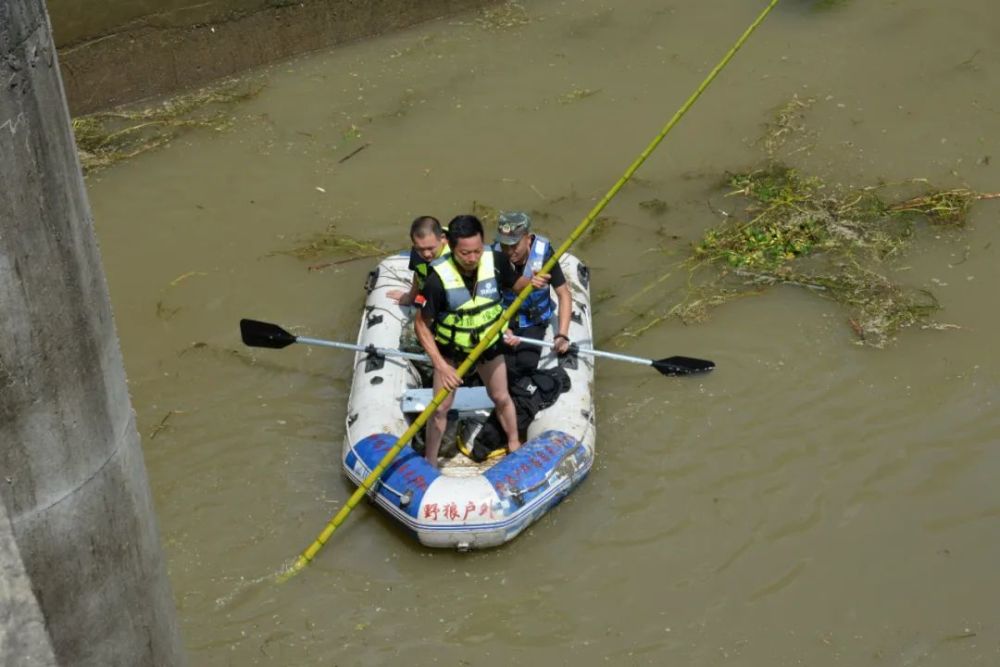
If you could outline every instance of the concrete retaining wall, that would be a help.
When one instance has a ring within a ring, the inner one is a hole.
[[[171,596],[112,314],[72,135],[56,57],[42,0],[0,0],[0,181],[0,496],[16,549],[0,549],[0,571],[16,571],[18,554],[59,663],[66,665],[130,665],[171,666],[183,663]],[[28,602],[14,609],[15,622],[36,629]],[[16,654],[4,664],[22,664]],[[12,649],[4,642],[0,654]],[[40,657],[46,647],[36,644]]]

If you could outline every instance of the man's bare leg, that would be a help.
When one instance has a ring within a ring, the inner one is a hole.
[[[433,467],[438,468],[438,454],[442,438],[447,425],[447,415],[454,400],[454,392],[450,392],[426,424],[425,433],[425,458]],[[443,387],[439,373],[435,372],[433,380],[433,394],[436,395]]]
[[[495,407],[500,422],[508,438],[508,452],[514,452],[521,446],[517,426],[516,411],[508,390],[506,364],[502,354],[489,361],[479,361],[479,374]]]

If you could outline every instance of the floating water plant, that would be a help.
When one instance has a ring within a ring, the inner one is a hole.
[[[472,206],[472,215],[476,216],[483,224],[486,230],[495,229],[499,212],[497,208],[479,201],[473,201]],[[489,235],[489,230],[486,234]]]
[[[929,319],[939,306],[932,292],[899,285],[886,275],[885,261],[900,255],[914,235],[915,225],[921,222],[958,229],[964,224],[972,202],[1000,197],[1000,193],[986,194],[965,189],[935,190],[919,180],[904,185],[922,184],[926,192],[893,202],[885,193],[890,186],[856,189],[830,189],[817,179],[804,177],[785,165],[772,162],[761,169],[727,175],[725,196],[742,200],[742,210],[706,232],[682,265],[690,272],[689,285],[681,300],[663,311],[641,314],[641,322],[620,335],[636,337],[670,316],[689,322],[705,319],[711,309],[732,300],[760,292],[776,284],[799,286],[842,305],[850,311],[847,320],[861,344],[883,348],[901,328],[917,324],[933,328],[949,328]]]
[[[727,196],[742,196],[746,202],[745,220],[736,220],[709,230],[694,250],[694,258],[700,261],[725,263],[731,267],[774,272],[795,258],[822,252],[832,255],[846,256],[863,253],[872,258],[883,259],[897,252],[911,233],[909,221],[889,215],[890,206],[882,202],[874,190],[869,190],[843,195],[828,192],[820,180],[800,177],[796,171],[780,164],[773,164],[763,169],[728,176],[727,183],[731,189]]]
[[[494,30],[510,29],[528,24],[530,20],[524,6],[517,2],[507,1],[483,10],[481,15],[476,22],[485,29]]]
[[[991,199],[1000,198],[1000,193],[994,193],[990,194],[978,193],[963,188],[951,190],[936,192],[912,198],[889,206],[887,210],[894,215],[915,214],[926,216],[931,222],[944,225],[960,226],[964,225],[969,207],[975,201],[983,199]]]
[[[655,197],[654,199],[646,200],[639,202],[639,207],[644,210],[655,216],[663,216],[669,209],[669,205],[664,201]]]
[[[620,220],[612,216],[598,216],[594,221],[588,231],[582,236],[578,242],[579,246],[583,247],[599,239],[603,236],[614,226],[619,224]]]
[[[813,9],[817,11],[830,10],[841,6],[847,4],[850,0],[810,0]]]
[[[776,111],[772,120],[768,123],[761,139],[761,143],[767,155],[772,159],[791,137],[808,137],[805,126],[805,115],[808,110],[815,102],[814,98],[800,99],[796,94],[791,99]]]
[[[600,88],[596,90],[588,88],[578,88],[559,96],[558,101],[561,104],[569,104],[592,96],[600,92]]]
[[[259,92],[260,87],[232,81],[169,99],[155,106],[139,109],[118,109],[74,118],[72,124],[82,168],[86,174],[166,145],[186,129],[204,128],[222,131],[231,126],[233,120],[220,105],[228,105],[251,98]]]
[[[373,257],[380,256],[386,252],[383,243],[369,240],[360,240],[337,231],[336,225],[329,225],[326,229],[307,238],[303,244],[288,250],[277,251],[273,254],[281,254],[290,255],[303,260],[309,260],[336,255],[344,255],[354,258]]]
[[[766,155],[762,167],[726,174],[717,194],[733,204],[722,206],[722,222],[706,231],[685,260],[674,264],[624,302],[635,318],[616,338],[639,336],[670,317],[693,323],[707,318],[711,310],[732,300],[758,294],[778,284],[795,286],[845,307],[846,320],[860,344],[882,348],[903,328],[914,325],[937,329],[958,328],[930,319],[940,306],[931,291],[907,286],[893,280],[893,262],[901,257],[922,225],[958,232],[965,224],[972,204],[979,200],[1000,198],[1000,193],[979,193],[966,188],[935,189],[924,179],[867,187],[831,187],[814,177],[804,176],[782,161],[808,148],[816,136],[806,126],[806,114],[816,100],[794,97],[776,110],[758,143]],[[642,309],[639,299],[661,296],[675,273],[686,271],[689,278],[670,305]]]

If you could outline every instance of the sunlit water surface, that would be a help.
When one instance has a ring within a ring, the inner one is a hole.
[[[168,148],[90,177],[88,183],[186,645],[194,665],[562,664],[935,665],[999,664],[997,564],[1000,560],[1000,464],[996,333],[1000,202],[976,203],[965,232],[918,230],[915,244],[890,267],[904,284],[933,290],[953,331],[908,329],[884,351],[857,346],[843,309],[790,286],[724,306],[699,326],[668,320],[614,350],[654,358],[680,353],[715,360],[719,367],[709,376],[667,379],[643,367],[602,361],[597,371],[598,459],[589,479],[562,505],[507,547],[471,555],[425,551],[372,507],[362,503],[306,572],[279,586],[267,578],[307,545],[352,491],[338,469],[351,360],[349,353],[295,346],[279,351],[244,349],[236,331],[241,316],[274,321],[301,334],[351,341],[356,333],[369,259],[339,263],[343,254],[305,261],[281,253],[333,224],[343,233],[401,248],[410,218],[427,212],[445,219],[481,204],[534,210],[540,230],[562,240],[612,184],[763,7],[763,2],[541,0],[525,3],[527,23],[499,29],[472,13],[275,66],[254,76],[266,85],[256,98],[237,107],[232,131],[189,133]],[[793,95],[815,100],[806,117],[808,139],[791,164],[828,182],[862,185],[920,177],[942,186],[1000,191],[999,16],[993,0],[847,2],[827,11],[785,0],[606,212],[620,222],[574,251],[592,265],[598,339],[606,345],[642,313],[680,298],[683,271],[634,296],[673,268],[705,230],[719,222],[721,175],[760,162],[763,127]],[[638,204],[654,197],[670,205],[662,217]]]

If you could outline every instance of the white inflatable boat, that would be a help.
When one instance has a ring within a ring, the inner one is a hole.
[[[459,453],[436,469],[409,445],[402,450],[371,491],[372,499],[426,546],[465,550],[497,546],[511,540],[565,497],[586,475],[593,464],[596,433],[593,397],[593,358],[573,355],[558,358],[550,349],[542,352],[540,368],[562,366],[570,377],[571,387],[554,404],[538,413],[528,430],[528,437],[521,449],[499,459],[476,463]],[[411,360],[360,352],[355,356],[353,381],[348,405],[343,462],[345,473],[358,485],[362,482],[431,399],[431,390],[422,386],[420,372]],[[404,327],[410,326],[408,308],[397,305],[386,294],[393,289],[408,290],[411,279],[408,252],[386,258],[370,273],[366,286],[368,294],[357,342],[365,348],[399,349]],[[569,339],[583,347],[592,347],[589,271],[577,258],[566,254],[559,260],[572,293],[573,307]],[[492,407],[483,387],[459,387],[453,407],[460,420],[486,414]],[[551,342],[555,329],[554,321],[546,337]]]

